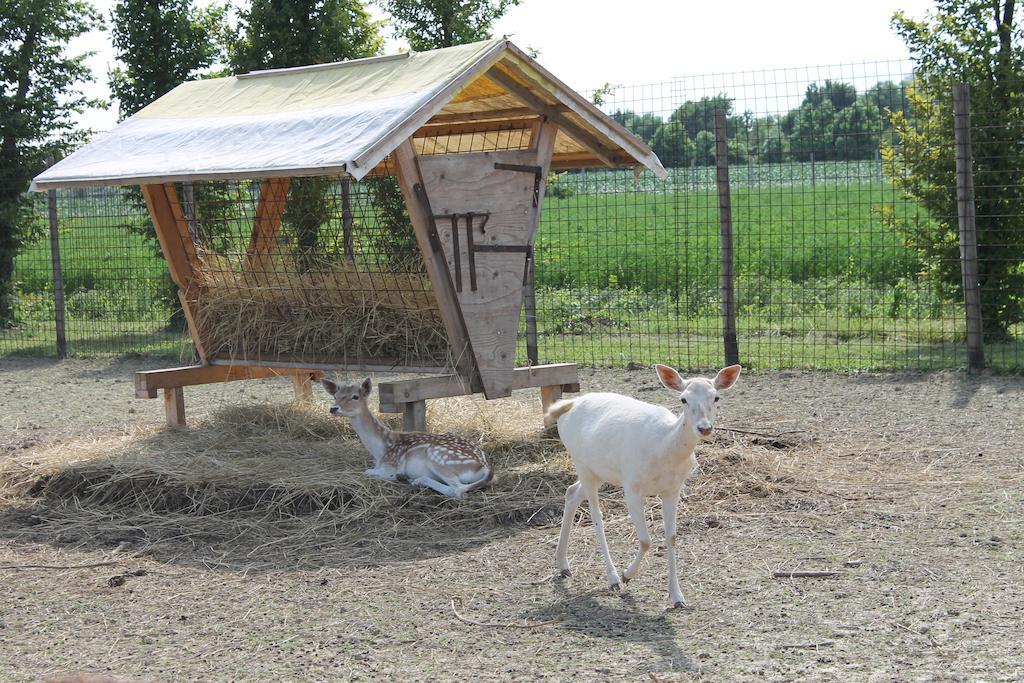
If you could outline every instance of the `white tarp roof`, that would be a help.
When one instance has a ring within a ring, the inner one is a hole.
[[[399,144],[439,112],[504,111],[517,102],[481,76],[503,59],[530,71],[531,82],[546,103],[559,106],[582,129],[608,145],[620,165],[644,165],[662,177],[666,173],[651,150],[622,127],[566,87],[506,40],[492,40],[432,51],[277,70],[184,83],[36,177],[32,189],[92,185],[119,185],[189,180],[347,173],[358,180],[365,176]],[[586,150],[560,131],[555,150],[565,156],[563,166],[584,158]],[[477,81],[475,96],[462,92]]]

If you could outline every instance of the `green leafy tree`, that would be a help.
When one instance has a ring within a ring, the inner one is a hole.
[[[698,132],[694,140],[696,165],[708,166],[715,165],[716,161],[716,137],[713,131],[703,130]]]
[[[215,5],[202,9],[194,7],[192,0],[119,0],[111,10],[111,38],[118,64],[109,73],[111,91],[117,101],[122,119],[133,114],[184,82],[201,76],[223,58],[224,6]],[[216,207],[222,215],[232,205],[226,200],[227,183],[204,183],[197,187],[186,208],[189,212],[197,207]],[[168,274],[159,288],[158,298],[172,311],[168,327],[182,330],[186,320],[177,300],[177,287]],[[148,219],[127,223],[127,229],[142,235],[157,254],[162,253],[152,222]],[[137,188],[124,189],[128,202],[145,212],[145,202]],[[197,224],[206,227],[224,225],[223,216],[203,216],[210,219]]]
[[[646,142],[650,143],[658,129],[663,123],[662,118],[652,113],[637,114],[629,110],[620,110],[613,113],[611,116],[635,135]]]
[[[196,78],[220,59],[224,50],[220,41],[226,7],[215,5],[202,9],[195,8],[191,0],[121,0],[113,6],[111,38],[118,64],[109,73],[111,91],[119,104],[121,119],[130,116],[185,81]]]
[[[229,53],[231,69],[237,73],[263,69],[299,66],[373,56],[380,53],[384,43],[379,34],[380,23],[371,18],[363,2],[359,0],[253,0],[249,9],[242,12],[240,26],[230,42]],[[326,184],[320,178],[295,178],[290,186],[282,221],[295,234],[300,262],[308,266],[318,254],[320,227],[329,219],[330,209]]]
[[[659,127],[651,142],[651,147],[665,167],[677,167],[688,166],[695,157],[695,145],[693,140],[689,137],[683,124],[677,121],[670,121]]]
[[[0,328],[14,323],[13,271],[15,258],[27,235],[28,218],[26,193],[30,179],[42,169],[43,158],[82,137],[75,134],[73,116],[96,103],[82,95],[81,85],[93,78],[85,63],[89,54],[69,55],[67,47],[72,40],[102,25],[99,15],[89,2],[71,0],[2,0],[0,14]]]
[[[897,12],[892,24],[907,45],[916,64],[915,78],[907,93],[911,116],[896,111],[890,116],[899,145],[883,148],[884,165],[897,187],[928,210],[930,220],[898,220],[888,212],[892,224],[921,255],[935,283],[948,294],[961,294],[951,87],[958,81],[971,85],[972,142],[980,282],[985,341],[1008,340],[1013,325],[1024,322],[1024,235],[1019,222],[1024,212],[1024,163],[1018,142],[1024,138],[1024,52],[1013,0],[937,0],[935,14],[918,21]]]
[[[873,103],[863,100],[857,102],[839,112],[833,121],[833,142],[835,149],[835,158],[843,160],[861,160],[874,158],[879,151],[883,126],[882,112]]]
[[[391,16],[395,29],[395,35],[408,41],[410,49],[420,51],[435,49],[469,43],[489,38],[493,24],[513,6],[519,4],[522,0],[379,0],[380,6]]]

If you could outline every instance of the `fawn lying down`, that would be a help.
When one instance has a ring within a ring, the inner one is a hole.
[[[475,444],[456,436],[418,432],[396,432],[384,425],[369,409],[368,400],[372,387],[370,377],[358,384],[340,385],[327,379],[321,380],[325,390],[336,400],[329,412],[350,418],[353,427],[374,460],[374,467],[365,471],[368,476],[390,481],[408,481],[414,485],[426,486],[444,495],[462,499],[468,491],[490,484],[494,474],[483,451]]]

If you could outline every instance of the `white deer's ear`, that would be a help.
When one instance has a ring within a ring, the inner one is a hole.
[[[657,364],[655,366],[659,379],[666,388],[681,393],[684,391],[686,382],[684,381],[676,370],[668,366]]]
[[[321,383],[327,393],[333,397],[336,393],[338,388],[336,383],[330,380],[326,379],[322,379]]]
[[[718,372],[714,380],[714,385],[715,389],[720,391],[728,389],[733,386],[739,377],[742,368],[740,364],[735,364],[722,369]]]
[[[367,377],[363,381],[360,388],[360,392],[361,396],[366,397],[371,393],[372,387],[372,383],[371,378]]]

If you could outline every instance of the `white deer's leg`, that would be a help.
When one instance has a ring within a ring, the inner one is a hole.
[[[685,607],[686,603],[679,585],[678,572],[675,546],[677,537],[676,530],[677,526],[676,519],[677,508],[680,496],[679,492],[662,497],[664,521],[670,599],[674,607],[679,608]]]
[[[443,495],[451,497],[460,497],[464,493],[461,486],[455,486],[443,483],[427,476],[421,476],[409,482],[415,486],[425,486]]]
[[[602,515],[599,502],[598,493],[600,482],[592,477],[580,478],[587,497],[597,544],[603,555],[606,566],[606,576],[610,587],[616,591],[620,588],[621,580],[611,558],[605,534]]]
[[[397,473],[391,468],[380,467],[366,470],[364,474],[372,478],[394,482],[397,478]]]
[[[644,508],[644,496],[634,489],[626,487],[624,493],[628,512],[635,527],[640,546],[636,557],[623,574],[623,581],[629,581],[637,575],[642,561],[651,546],[651,538],[646,523]]]
[[[570,570],[567,555],[568,542],[571,531],[571,527],[575,517],[575,513],[586,497],[581,481],[577,481],[568,488],[565,497],[565,504],[558,545],[556,551],[556,557],[562,576],[570,576]]]

